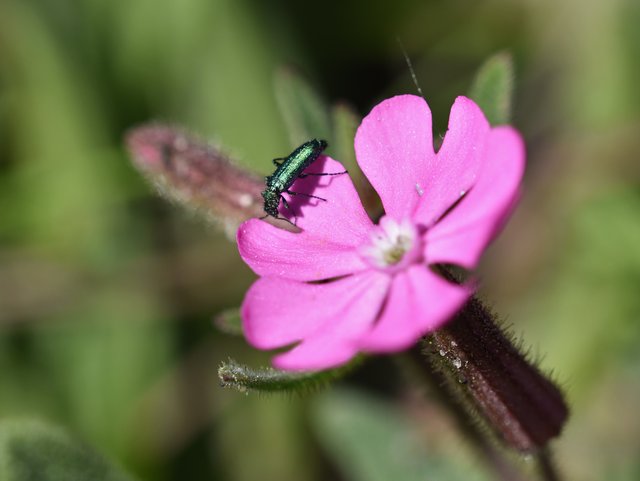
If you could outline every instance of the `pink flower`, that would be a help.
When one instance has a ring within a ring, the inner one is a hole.
[[[524,147],[518,132],[507,126],[491,128],[478,106],[468,98],[458,97],[452,107],[447,134],[439,151],[434,153],[430,110],[426,102],[419,96],[401,95],[381,102],[362,122],[355,137],[355,151],[359,165],[381,198],[385,213],[376,226],[367,215],[348,176],[309,176],[296,181],[292,190],[324,197],[326,202],[289,196],[289,202],[303,232],[293,233],[252,218],[238,229],[237,239],[241,257],[260,277],[247,292],[241,311],[245,336],[250,344],[262,350],[296,345],[273,359],[274,366],[287,370],[317,370],[343,365],[359,352],[384,353],[404,350],[447,321],[471,296],[472,286],[449,283],[430,269],[429,264],[450,263],[472,270],[477,264],[481,254],[502,226],[515,203],[524,167]],[[306,172],[342,172],[343,166],[327,156],[319,158]],[[281,206],[281,215],[291,215]]]

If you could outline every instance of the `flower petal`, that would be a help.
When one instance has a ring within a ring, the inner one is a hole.
[[[241,225],[237,234],[238,248],[243,259],[259,275],[275,275],[297,280],[320,280],[358,272],[365,268],[365,264],[355,249],[368,240],[373,224],[364,210],[349,176],[345,174],[334,176],[306,176],[295,181],[290,190],[299,194],[315,195],[327,200],[312,199],[302,195],[285,194],[290,211],[281,203],[280,214],[296,222],[303,232],[293,233],[255,219],[249,220]],[[344,166],[327,156],[322,156],[305,170],[304,174],[344,172]]]
[[[408,348],[413,345],[426,334],[438,328],[453,316],[462,306],[472,294],[472,287],[451,284],[423,266],[416,265],[396,275],[391,286],[385,307],[378,320],[374,329],[359,341],[360,349],[372,352],[394,352]]]
[[[342,339],[336,339],[331,336],[320,336],[304,341],[289,351],[274,357],[273,364],[276,368],[289,371],[318,371],[337,367],[346,363],[354,357],[358,353],[358,348],[355,343]]]
[[[431,113],[426,101],[422,98],[414,95],[401,95],[381,102],[364,118],[356,134],[355,141],[355,152],[360,167],[381,198],[386,214],[399,219],[412,215],[420,197],[420,189],[429,178],[429,170],[435,159],[432,134]]]
[[[294,195],[284,194],[290,207],[290,211],[281,203],[280,210],[281,215],[289,219],[307,233],[332,243],[347,246],[355,246],[359,245],[368,238],[368,234],[373,225],[362,205],[358,195],[348,174],[331,176],[320,176],[310,175],[296,180],[289,190],[301,195]],[[345,171],[344,167],[338,162],[327,156],[321,156],[310,166],[305,170],[303,174],[326,173],[340,173]],[[316,196],[326,200],[309,198],[303,194]]]
[[[482,168],[477,182],[461,202],[426,234],[425,256],[428,263],[454,263],[469,269],[475,267],[483,251],[496,235],[513,208],[518,197],[520,183],[524,172],[525,156],[524,144],[518,132],[511,127],[503,126],[491,130],[488,140]]]
[[[345,352],[355,353],[354,340],[370,327],[385,297],[390,281],[389,276],[377,271],[368,271],[331,282],[319,284],[310,284],[273,277],[264,277],[256,281],[246,294],[241,310],[245,336],[252,346],[262,349],[270,349],[287,345],[302,340],[300,344],[287,353],[278,357],[277,367],[294,370],[319,369],[331,366],[344,361]]]
[[[238,249],[243,260],[260,276],[279,276],[289,279],[306,281],[328,279],[358,272],[368,267],[354,247],[335,243],[317,235],[304,231],[297,233],[284,230],[257,219],[251,219],[240,226],[237,233]]]
[[[426,177],[422,181],[421,185],[424,193],[415,215],[415,220],[428,227],[432,225],[466,192],[471,188],[476,181],[479,173],[488,134],[490,130],[489,124],[479,107],[470,99],[461,96],[456,99],[451,109],[448,128],[443,143],[436,156],[436,160],[430,167]]]

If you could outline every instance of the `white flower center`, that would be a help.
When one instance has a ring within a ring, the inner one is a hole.
[[[360,253],[365,260],[374,267],[379,269],[395,271],[403,269],[412,263],[419,261],[422,255],[421,250],[422,242],[416,226],[407,219],[399,222],[392,218],[386,216],[381,218],[379,224],[371,233],[370,243],[360,247]]]

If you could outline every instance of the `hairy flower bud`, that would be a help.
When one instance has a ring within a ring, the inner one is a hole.
[[[227,232],[235,234],[235,230],[240,223],[252,217],[259,217],[263,215],[261,192],[264,187],[264,182],[262,178],[236,166],[217,148],[203,142],[179,129],[159,124],[150,124],[135,128],[127,134],[126,143],[134,164],[148,179],[156,185],[162,194],[190,208],[194,208],[203,213],[209,218],[222,222]]]
[[[492,314],[477,299],[472,298],[453,321],[428,336],[424,352],[434,366],[450,381],[448,385],[460,394],[463,401],[483,417],[487,424],[509,445],[522,452],[532,453],[544,448],[548,441],[559,435],[568,416],[569,410],[558,387],[524,357],[495,323]]]

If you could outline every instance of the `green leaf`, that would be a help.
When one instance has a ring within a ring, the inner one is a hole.
[[[125,285],[103,287],[84,295],[72,308],[47,317],[31,332],[32,352],[42,372],[46,374],[56,405],[66,413],[70,424],[81,431],[87,439],[122,457],[143,454],[149,447],[149,439],[137,435],[149,428],[150,419],[140,415],[140,401],[150,387],[169,368],[172,357],[172,327],[155,299],[141,290],[137,290]]]
[[[345,166],[352,180],[360,198],[368,212],[375,218],[381,214],[382,208],[379,198],[377,194],[360,168],[356,160],[354,146],[354,141],[356,132],[361,120],[359,115],[348,105],[343,103],[339,103],[332,107],[333,143],[330,147],[332,154]]]
[[[510,54],[506,52],[501,52],[489,58],[478,71],[468,95],[478,104],[485,114],[491,125],[495,125],[509,123],[511,116],[511,109],[514,84],[513,62]]]
[[[574,210],[566,227],[568,232],[566,244],[557,247],[568,254],[554,266],[554,281],[533,299],[536,308],[526,313],[525,322],[537,327],[536,319],[545,319],[546,323],[536,328],[540,345],[545,346],[545,364],[556,368],[563,378],[571,379],[570,393],[574,402],[585,403],[585,394],[599,385],[609,372],[611,364],[620,362],[620,356],[636,351],[640,336],[637,321],[640,317],[640,298],[637,293],[640,281],[640,225],[637,220],[640,209],[640,192],[633,188],[616,190],[595,196]]]
[[[361,119],[349,105],[342,103],[338,103],[332,109],[333,132],[332,141],[333,139],[332,151],[338,160],[352,173],[355,169],[359,170],[355,155],[354,144],[355,134]]]
[[[130,481],[133,479],[112,465],[92,449],[58,428],[37,421],[13,420],[5,420],[0,423],[0,480],[5,481]]]
[[[328,109],[325,103],[309,83],[294,71],[284,67],[277,72],[275,80],[276,97],[287,127],[292,147],[296,147],[307,140],[314,138],[319,138],[331,140],[331,127]]]
[[[217,392],[226,399],[223,410],[219,411],[214,421],[215,425],[207,438],[208,445],[215,448],[221,475],[210,477],[198,473],[189,477],[182,473],[174,479],[182,481],[319,481],[318,470],[319,466],[316,445],[309,435],[306,420],[308,397],[286,395],[268,396],[241,396],[234,392],[224,393]],[[209,454],[204,461],[212,462]]]
[[[250,390],[265,392],[298,392],[316,389],[345,374],[349,371],[358,363],[358,359],[342,367],[336,369],[314,372],[306,372],[302,373],[277,370],[269,367],[254,369],[238,363],[231,359],[227,362],[222,364],[217,371],[222,387],[233,388],[245,393]]]
[[[327,453],[348,480],[353,481],[385,481],[392,480],[413,481],[424,480],[455,481],[463,479],[469,481],[488,480],[487,476],[478,468],[476,463],[464,457],[458,444],[450,447],[453,452],[443,452],[442,446],[437,446],[437,439],[431,440],[429,449],[420,436],[422,429],[402,411],[391,404],[354,391],[331,390],[318,398],[313,410],[312,425]]]
[[[233,335],[243,335],[242,321],[240,315],[240,309],[236,307],[237,308],[230,308],[223,311],[216,315],[213,320],[215,326],[223,333]]]

